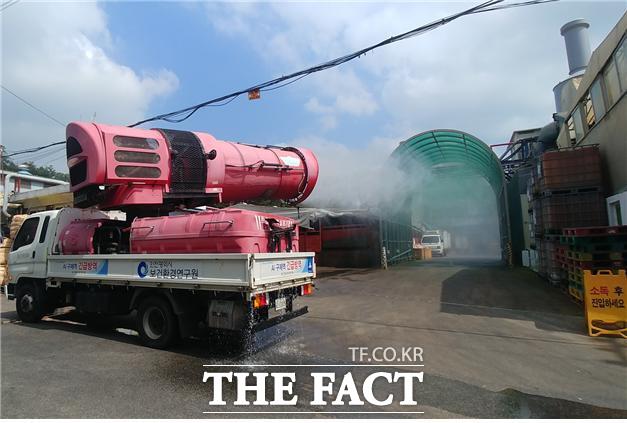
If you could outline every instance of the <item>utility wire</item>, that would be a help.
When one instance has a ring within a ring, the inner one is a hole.
[[[32,153],[26,154],[20,157],[20,161],[24,162],[31,161],[35,162],[43,160],[51,160],[51,156],[60,153],[65,153],[65,145],[57,145],[57,146]]]
[[[288,85],[311,74],[335,67],[360,57],[380,47],[417,36],[447,24],[459,18],[467,15],[516,7],[526,6],[552,2],[558,0],[533,0],[503,5],[497,5],[505,0],[490,0],[460,12],[392,37],[355,52],[294,73],[271,80],[216,98],[176,111],[159,115],[139,121],[128,126],[133,127],[149,122],[160,120],[173,123],[179,123],[189,118],[200,109],[209,106],[226,105],[242,94],[258,91],[268,91]]]
[[[493,11],[498,10],[502,10],[512,8],[527,6],[560,1],[558,0],[531,0],[527,1],[517,3],[506,4],[483,9],[473,13],[480,13]]]
[[[0,85],[4,90],[32,108],[33,109],[39,112],[51,120],[63,127],[66,125],[59,120],[49,114],[18,95],[3,85]]]
[[[7,0],[9,1],[2,2],[0,5],[0,11],[3,11],[16,4],[19,3],[20,0]]]
[[[479,13],[511,8],[554,2],[560,0],[533,0],[510,4],[500,5],[504,0],[491,0],[459,13],[430,23],[380,42],[376,44],[353,53],[298,72],[259,84],[252,87],[229,94],[178,111],[160,115],[140,121],[128,126],[133,127],[152,121],[161,120],[173,123],[182,122],[190,117],[201,108],[225,106],[243,94],[256,90],[263,91],[269,91],[278,89],[293,83],[313,73],[337,66],[359,57],[379,47],[412,37],[416,36],[446,24],[462,16]],[[8,157],[35,152],[66,143],[65,140],[38,147],[14,152],[3,157]],[[1,87],[8,92],[62,126],[66,126],[42,110],[33,105],[3,86]],[[180,115],[184,117],[175,118]]]
[[[9,154],[3,156],[5,157],[10,157],[18,155],[36,152],[45,149],[58,145],[64,144],[67,142],[64,140],[62,141],[61,141],[42,146],[34,148],[19,151]]]
[[[57,160],[61,159],[61,158],[66,156],[66,152],[64,147],[60,151],[54,152],[46,158],[42,158],[35,160],[28,160],[37,163],[38,163],[44,166],[49,165]]]

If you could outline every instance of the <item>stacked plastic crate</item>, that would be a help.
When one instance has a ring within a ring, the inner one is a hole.
[[[617,226],[613,227],[597,227],[564,229],[563,234],[560,238],[561,245],[558,249],[558,258],[568,276],[568,290],[570,295],[578,300],[583,301],[583,270],[590,270],[594,273],[599,270],[611,270],[615,273],[621,269],[627,269],[627,226]]]
[[[539,222],[535,228],[535,239],[540,261],[540,274],[547,277],[553,284],[562,286],[566,290],[568,286],[568,273],[559,260],[560,238],[563,228],[601,226],[607,225],[600,152],[596,146],[587,146],[569,149],[545,152],[537,163],[533,179],[533,201],[530,208],[534,221]]]

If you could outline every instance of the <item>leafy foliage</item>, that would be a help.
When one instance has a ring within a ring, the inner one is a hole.
[[[31,162],[26,162],[27,169],[32,175],[42,177],[60,180],[65,181],[69,181],[69,175],[66,173],[58,172],[54,167],[50,165],[44,166],[38,166]],[[12,160],[8,157],[2,156],[2,169],[8,171],[17,172],[19,169],[18,165]]]

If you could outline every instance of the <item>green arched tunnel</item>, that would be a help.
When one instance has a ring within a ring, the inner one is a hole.
[[[510,260],[509,235],[509,220],[505,184],[505,180],[500,161],[488,145],[472,135],[456,130],[441,129],[422,132],[400,143],[390,157],[395,166],[412,178],[412,169],[420,169],[438,177],[453,178],[461,182],[471,177],[479,177],[488,183],[495,198],[498,217],[501,256],[506,262]],[[474,195],[471,191],[466,195]]]

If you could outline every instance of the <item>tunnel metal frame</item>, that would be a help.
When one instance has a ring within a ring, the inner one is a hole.
[[[496,197],[498,210],[502,257],[505,262],[511,264],[511,256],[509,214],[505,179],[500,160],[488,145],[476,137],[463,131],[448,129],[434,129],[417,134],[404,141],[400,142],[390,157],[400,169],[410,169],[414,166],[419,165],[435,173],[441,173],[461,176],[466,173],[477,174],[485,179],[491,187]]]

